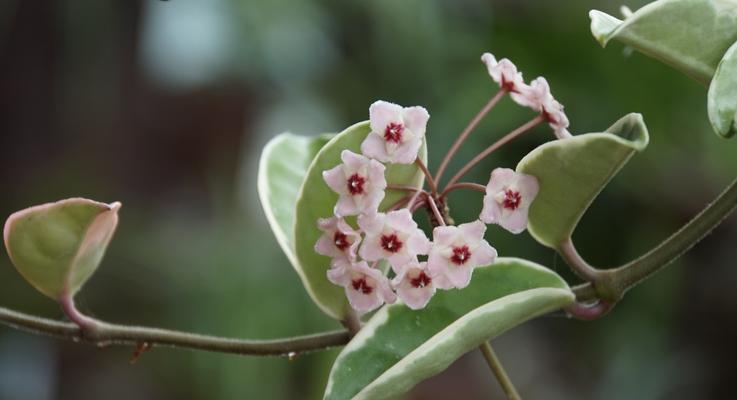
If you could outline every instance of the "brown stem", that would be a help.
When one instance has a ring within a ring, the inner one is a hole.
[[[490,344],[486,341],[479,348],[493,373],[500,384],[506,395],[509,400],[520,400],[521,398]]]
[[[456,183],[447,187],[443,192],[445,196],[454,190],[459,189],[469,189],[477,191],[482,193],[486,193],[486,187],[480,184],[468,182],[463,182],[459,183]]]
[[[435,179],[439,182],[447,167],[450,161],[462,144],[485,116],[501,99],[507,92],[506,90],[500,89],[479,112],[469,123],[467,127],[463,130],[443,159],[436,173]]]
[[[433,213],[438,224],[442,226],[446,226],[446,223],[436,204],[434,200],[431,196],[427,196],[427,202]]]
[[[538,115],[538,116],[512,131],[507,134],[479,154],[470,161],[453,176],[446,186],[441,195],[441,197],[447,195],[448,187],[451,187],[471,169],[487,156],[510,141],[531,129],[545,120],[544,115]]]
[[[422,160],[418,157],[415,161],[415,164],[418,166],[425,176],[432,192],[434,194],[436,194],[438,189],[436,184],[436,180],[434,179],[432,175],[429,171],[427,167]]]
[[[215,352],[248,355],[277,355],[286,356],[290,354],[309,352],[344,345],[351,339],[347,331],[326,332],[318,334],[271,340],[245,340],[212,336],[154,328],[116,325],[95,320],[97,324],[94,336],[87,335],[76,323],[67,323],[29,315],[0,307],[0,323],[16,329],[72,341],[92,344],[98,346],[119,345],[136,347],[141,343],[147,343],[152,346],[187,348]]]

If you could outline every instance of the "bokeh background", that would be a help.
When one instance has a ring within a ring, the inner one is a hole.
[[[515,61],[528,79],[544,74],[569,114],[573,133],[601,131],[627,112],[642,112],[649,127],[652,141],[646,152],[637,155],[591,207],[574,236],[580,250],[595,266],[616,266],[646,251],[687,221],[729,182],[737,166],[736,143],[719,139],[707,125],[705,88],[662,64],[614,44],[603,51],[590,35],[587,12],[594,7],[617,15],[619,3],[601,0],[538,1],[318,0],[29,1],[5,0],[0,5],[0,217],[30,205],[76,196],[123,203],[121,224],[102,266],[78,298],[83,311],[114,322],[150,325],[245,338],[272,338],[339,328],[312,304],[268,228],[257,197],[255,179],[258,156],[266,140],[283,131],[305,134],[336,132],[367,117],[369,104],[377,99],[427,107],[432,115],[428,133],[432,170],[459,131],[496,90],[478,57],[486,50]],[[737,218],[730,218],[680,261],[632,291],[607,318],[589,323],[547,316],[514,329],[493,342],[524,399],[685,399],[726,398],[733,393],[737,299],[734,248]],[[155,349],[130,366],[131,348],[100,349],[24,334],[0,325],[0,399],[320,399],[336,351],[301,356],[295,360],[231,356],[183,350]],[[444,373],[419,385],[407,399],[483,399],[503,396],[478,352],[469,353]],[[3,253],[0,259],[0,305],[49,317],[62,318],[59,308],[25,284]],[[460,152],[450,169],[532,115],[507,100],[492,112]],[[525,257],[548,266],[575,282],[564,263],[525,234],[514,236],[492,226],[487,237],[502,255]],[[551,137],[550,129],[543,126],[496,153],[468,177],[484,184],[492,167],[513,166],[525,153]],[[460,221],[474,219],[480,209],[480,197],[474,192],[452,196],[453,216]],[[628,3],[634,10],[646,2],[634,0]]]

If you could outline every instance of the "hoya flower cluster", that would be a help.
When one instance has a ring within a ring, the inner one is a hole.
[[[410,199],[404,208],[393,207],[383,212],[378,209],[389,188],[385,177],[386,164],[418,164],[432,182],[431,177],[417,155],[425,136],[429,113],[422,107],[404,107],[384,101],[376,101],[369,109],[371,131],[360,146],[361,155],[345,149],[341,154],[342,164],[323,172],[324,181],[339,196],[331,217],[318,220],[317,225],[323,234],[315,245],[315,252],[331,258],[327,278],[336,285],[342,286],[352,307],[363,314],[387,303],[394,303],[398,296],[410,309],[424,308],[437,290],[461,289],[469,285],[475,268],[493,263],[498,253],[484,238],[487,224],[498,224],[512,233],[520,233],[526,229],[528,210],[538,191],[537,178],[500,167],[493,171],[486,186],[482,212],[477,220],[456,226],[446,225],[436,206],[446,194],[440,194],[435,187],[431,193],[420,189],[407,195]],[[545,78],[538,78],[527,85],[514,65],[506,58],[498,62],[490,53],[481,56],[493,80],[519,104],[534,109],[553,128],[559,138],[568,137],[568,121],[560,104],[552,96]],[[431,241],[413,219],[413,213],[423,205],[434,211],[439,226],[434,227]],[[391,267],[387,275],[382,268],[385,264]]]

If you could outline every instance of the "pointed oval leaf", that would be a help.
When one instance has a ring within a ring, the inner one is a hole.
[[[80,198],[73,198],[28,208],[12,214],[8,219],[4,227],[4,242],[12,262],[21,275],[32,285],[43,294],[56,300],[66,295],[73,296],[94,272],[98,266],[117,226],[120,203],[107,204]]]
[[[322,233],[317,227],[317,219],[333,216],[333,209],[338,197],[325,183],[322,176],[323,171],[341,164],[340,153],[346,149],[360,154],[360,145],[370,132],[369,123],[365,121],[354,125],[337,135],[320,150],[307,170],[306,177],[300,189],[296,204],[295,237],[295,251],[300,274],[306,289],[320,308],[333,318],[343,319],[348,311],[349,307],[343,288],[329,282],[326,275],[330,259],[315,252],[313,247]],[[423,173],[413,164],[409,165],[387,164],[385,175],[388,184],[419,187],[423,181]],[[379,209],[383,209],[401,199],[407,192],[388,190]],[[420,158],[426,162],[427,154],[424,142],[420,152]]]
[[[649,136],[641,115],[633,113],[623,117],[603,133],[592,133],[575,136],[571,138],[548,142],[536,148],[522,159],[517,166],[517,171],[537,177],[540,187],[539,193],[530,207],[528,229],[531,235],[541,244],[555,248],[570,237],[583,214],[598,194],[635,152],[643,150],[648,144]]]
[[[400,303],[384,307],[377,312],[341,352],[332,368],[324,399],[381,399],[406,392],[419,382],[442,371],[464,354],[482,343],[531,318],[569,304],[575,298],[567,285],[558,275],[544,267],[528,261],[514,258],[500,258],[495,264],[477,269],[469,286],[461,290],[439,291],[424,310],[412,310]]]
[[[708,113],[710,121],[715,131],[720,135],[724,137],[732,137],[737,131],[737,41],[729,49],[720,63],[715,74],[710,86],[708,94]]]
[[[658,59],[703,83],[708,84],[725,52],[737,39],[737,0],[659,0],[642,7],[623,21],[594,9],[590,13],[592,35],[604,46],[612,39],[616,39],[634,48],[651,57]]]
[[[295,217],[295,204],[308,167],[321,148],[335,135],[327,134],[312,137],[300,136],[289,133],[284,133],[273,138],[263,149],[259,164],[258,179],[258,193],[264,212],[280,246],[298,274],[303,278],[295,253],[294,233]]]

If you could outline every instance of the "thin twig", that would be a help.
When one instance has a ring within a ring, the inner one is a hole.
[[[416,203],[417,199],[421,196],[419,195],[424,195],[426,199],[427,198],[431,197],[428,193],[422,190],[418,189],[407,204],[407,208],[409,209],[412,214],[422,205],[422,202],[420,202]]]
[[[436,182],[432,175],[429,171],[427,167],[419,157],[415,159],[415,164],[418,166],[425,176],[433,194],[437,194],[437,190],[438,190]]]
[[[399,185],[389,184],[386,189],[400,191],[411,192],[413,193],[417,191],[425,192],[427,192],[422,189],[414,186],[404,185]]]
[[[91,344],[101,347],[112,345],[117,345],[138,347],[140,343],[147,343],[152,346],[187,348],[214,352],[261,356],[272,355],[288,356],[289,354],[310,352],[344,345],[351,339],[347,331],[336,331],[288,338],[268,340],[245,340],[204,335],[156,328],[125,326],[98,321],[94,336],[89,336],[76,324],[37,317],[0,307],[0,324],[24,331],[50,336],[55,338]]]
[[[449,163],[462,144],[485,116],[501,99],[507,92],[506,90],[500,89],[479,112],[469,123],[467,127],[462,132],[458,137],[448,152],[443,159],[436,173],[435,178],[437,182],[439,182]]]
[[[456,183],[447,187],[444,191],[445,196],[454,190],[459,189],[469,189],[477,191],[482,193],[486,193],[486,187],[480,184],[468,182],[463,182],[459,183]]]
[[[513,400],[521,400],[521,398],[501,363],[490,344],[486,341],[479,347],[487,363],[503,389],[508,399]]]
[[[393,204],[386,209],[387,212],[390,211],[396,210],[400,208],[412,198],[412,195],[406,195],[398,200]]]
[[[427,202],[429,205],[436,219],[441,226],[445,226],[447,224],[446,223],[435,202],[431,196],[427,196]]]
[[[470,161],[455,174],[450,180],[440,197],[447,195],[448,189],[467,173],[472,168],[487,156],[513,139],[531,129],[545,120],[544,115],[538,115],[538,116],[510,132],[494,143],[479,154]]]

